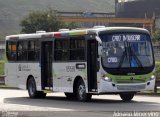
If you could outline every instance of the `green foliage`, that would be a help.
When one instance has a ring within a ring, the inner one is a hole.
[[[34,11],[30,12],[28,16],[22,20],[20,25],[22,26],[22,32],[25,33],[33,33],[39,30],[43,30],[49,32],[53,31],[57,31],[60,28],[64,27],[64,23],[60,20],[55,11],[51,9],[44,11]]]
[[[2,61],[0,61],[0,75],[4,75],[4,62]]]
[[[43,30],[47,32],[57,31],[62,28],[67,28],[71,29],[79,27],[74,23],[73,22],[71,23],[66,23],[62,22],[58,15],[57,14],[55,10],[49,9],[45,11],[33,11],[28,14],[28,16],[23,19],[20,24],[22,28],[21,32],[24,33],[35,33],[36,31]]]
[[[154,74],[156,77],[156,78],[160,79],[160,62],[156,62],[156,66]]]
[[[160,29],[159,29],[156,31],[155,32],[153,35],[153,41],[155,42],[159,42],[160,40]]]
[[[70,29],[72,29],[79,28],[79,27],[76,23],[72,22],[71,23],[67,23],[65,24],[65,28]]]
[[[115,1],[113,0],[99,0],[101,1],[95,0],[0,0],[0,35],[2,35],[0,39],[4,40],[4,37],[7,35],[18,33],[21,31],[21,27],[19,25],[20,22],[25,15],[29,13],[29,11],[36,10],[43,10],[47,8],[48,7],[53,8],[59,11],[68,11],[83,12],[87,11],[92,12],[105,12],[107,13],[114,12]]]

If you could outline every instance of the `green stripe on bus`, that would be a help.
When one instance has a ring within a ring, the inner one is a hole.
[[[143,75],[130,75],[126,76],[120,75],[115,75],[107,74],[104,76],[111,78],[113,82],[114,81],[116,83],[143,83],[149,80],[153,74],[151,73]]]

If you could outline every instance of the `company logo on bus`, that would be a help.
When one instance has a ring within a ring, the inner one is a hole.
[[[133,76],[132,78],[131,76],[130,80],[134,80]]]
[[[126,74],[129,75],[132,76],[130,75],[135,75],[135,73],[130,73]]]
[[[31,70],[28,65],[23,65],[19,64],[18,69],[20,71],[30,71]]]

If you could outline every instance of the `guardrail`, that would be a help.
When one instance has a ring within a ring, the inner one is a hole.
[[[156,79],[155,85],[155,89],[154,92],[157,93],[157,89],[159,89],[160,87],[160,79]]]

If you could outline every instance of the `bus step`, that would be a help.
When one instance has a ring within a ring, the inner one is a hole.
[[[53,87],[45,87],[45,90],[53,90]]]
[[[54,91],[52,90],[43,90],[44,93],[52,93]]]
[[[93,94],[95,94],[95,95],[99,93],[97,92],[90,92],[92,91],[88,92],[88,93]]]

